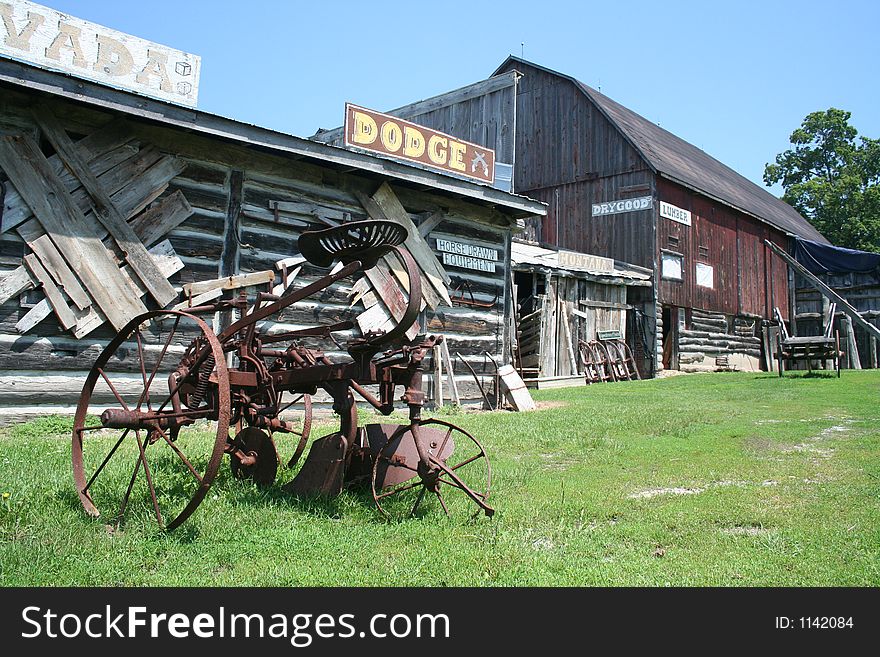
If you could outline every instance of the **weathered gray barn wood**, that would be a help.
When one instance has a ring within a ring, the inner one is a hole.
[[[64,292],[66,296],[70,298],[81,311],[91,305],[91,300],[79,281],[48,236],[43,235],[28,244],[41,261],[45,262],[49,268],[55,281]]]
[[[75,206],[35,144],[22,138],[4,137],[0,139],[0,164],[34,212],[42,225],[53,237],[53,241],[83,281],[90,294],[116,328],[121,328],[128,320],[146,309],[139,301],[128,298],[118,273],[119,269],[101,243],[100,239],[79,208]]]
[[[45,105],[37,105],[32,110],[42,132],[53,146],[67,168],[76,176],[89,196],[94,214],[105,227],[121,250],[131,269],[141,281],[159,305],[164,306],[177,296],[173,288],[157,269],[146,249],[127,222],[125,217],[116,206],[107,192],[91,171],[86,160],[76,147],[56,118]]]
[[[53,280],[40,263],[39,259],[31,253],[24,257],[25,265],[32,275],[40,284],[52,308],[58,316],[62,326],[66,329],[72,329],[76,324],[78,320],[68,306],[60,291]]]

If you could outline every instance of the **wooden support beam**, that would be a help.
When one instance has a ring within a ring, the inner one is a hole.
[[[47,234],[29,243],[37,257],[56,283],[79,309],[82,310],[93,304],[91,299],[81,285],[77,277],[67,264]]]
[[[427,238],[431,231],[445,219],[444,213],[437,211],[422,221],[418,226],[418,231],[421,237],[427,239]]]
[[[223,237],[223,244],[218,273],[220,277],[231,277],[239,273],[240,233],[239,218],[242,207],[244,173],[239,170],[232,170],[229,175],[229,192]]]
[[[460,406],[460,400],[454,374],[454,370],[449,352],[447,340],[444,338],[440,346],[442,359],[447,375],[447,381],[450,390],[452,402],[454,406]]]
[[[26,267],[36,279],[40,282],[47,299],[51,305],[61,324],[64,328],[69,330],[75,326],[77,322],[77,318],[68,306],[60,291],[51,277],[34,254],[29,254],[24,256],[24,262]]]
[[[433,362],[434,366],[433,377],[433,392],[435,408],[441,408],[444,404],[442,380],[443,374],[443,362],[440,344],[433,347]]]
[[[268,283],[274,283],[275,277],[275,273],[270,270],[262,271],[219,278],[206,281],[201,281],[187,284],[183,286],[184,295],[194,297],[214,289],[229,290],[258,285],[264,285]]]
[[[169,281],[161,275],[143,244],[91,170],[74,143],[66,133],[58,120],[45,105],[35,105],[32,111],[41,129],[69,170],[73,172],[91,198],[95,217],[103,224],[123,252],[126,261],[160,307],[164,307],[174,299],[177,295]]]
[[[560,300],[559,303],[560,308],[559,319],[562,329],[562,333],[564,338],[568,356],[570,369],[570,374],[577,374],[577,360],[575,357],[567,310],[567,302]]]
[[[130,222],[132,228],[146,247],[150,247],[161,240],[171,231],[193,214],[193,209],[181,191],[177,190],[140,214]]]
[[[838,308],[854,322],[866,329],[871,336],[880,337],[880,329],[865,320],[859,313],[848,301],[800,264],[793,257],[769,240],[765,240],[765,244],[799,273],[812,285],[824,295],[838,304]]]
[[[848,364],[850,369],[860,370],[862,368],[858,351],[856,338],[851,318],[847,316],[844,322],[846,333],[846,346]]]
[[[31,276],[25,267],[21,266],[12,271],[0,275],[0,305],[25,291],[34,288],[34,282]]]

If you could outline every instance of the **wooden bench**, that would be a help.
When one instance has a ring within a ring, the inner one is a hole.
[[[777,354],[779,377],[783,376],[784,368],[784,362],[806,361],[808,365],[808,370],[812,371],[812,360],[827,361],[832,359],[838,377],[840,377],[840,362],[839,333],[833,329],[834,316],[836,309],[836,303],[831,303],[824,319],[824,333],[819,336],[790,336],[778,307],[774,307],[774,314],[779,327],[779,333],[777,339]]]

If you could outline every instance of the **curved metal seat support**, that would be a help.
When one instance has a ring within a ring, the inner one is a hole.
[[[389,249],[396,253],[403,264],[409,283],[409,292],[406,309],[394,328],[386,332],[365,336],[364,342],[352,344],[349,349],[350,353],[362,354],[366,351],[378,352],[384,346],[392,343],[405,334],[416,320],[421,309],[422,292],[420,276],[418,266],[410,253],[407,249],[394,246]]]

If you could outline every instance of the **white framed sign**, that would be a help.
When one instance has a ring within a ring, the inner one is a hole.
[[[26,0],[0,0],[0,55],[28,63],[158,99],[191,107],[197,106],[200,57],[158,44],[71,16]]]
[[[436,238],[436,245],[442,256],[442,264],[473,270],[494,273],[499,256],[498,251],[495,249],[473,245],[441,238]]]
[[[710,265],[698,262],[695,267],[696,283],[699,286],[707,288],[714,288],[714,268]]]
[[[661,252],[661,277],[665,279],[679,280],[683,280],[683,257],[677,254],[666,252]]]
[[[664,201],[660,201],[660,216],[664,217],[685,225],[691,226],[692,222],[690,211],[683,209]]]
[[[645,197],[632,198],[592,204],[592,216],[595,217],[620,213],[638,211],[649,209],[653,207],[653,196],[643,196]]]

